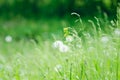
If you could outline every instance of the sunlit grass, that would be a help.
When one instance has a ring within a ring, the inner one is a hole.
[[[12,36],[12,35],[0,38],[0,80],[119,80],[120,78],[120,63],[119,65],[120,60],[119,55],[120,57],[120,27],[118,26],[119,22],[112,21],[112,23],[104,23],[106,22],[101,23],[100,21],[101,19],[95,17],[96,22],[95,24],[92,20],[88,20],[88,22],[84,23],[82,21],[79,16],[79,18],[76,23],[77,25],[79,22],[79,26],[76,26],[72,28],[68,27],[65,25],[63,26],[67,27],[63,29],[62,34],[58,33],[58,34],[54,33],[51,35],[53,39],[49,39],[49,37],[47,37],[48,39],[44,41],[45,40],[41,40],[40,36],[38,37],[37,38],[37,42],[32,39],[33,38],[24,39],[20,38],[20,40],[16,40],[14,36]],[[67,24],[65,23],[63,22],[63,24]]]
[[[83,32],[83,33],[82,37],[78,37],[78,35],[74,33],[74,28],[73,30],[73,34],[71,31],[73,38],[74,36],[73,41],[67,43],[66,39],[62,40],[62,36],[61,39],[65,45],[69,46],[69,51],[67,52],[61,52],[57,49],[52,47],[54,46],[53,45],[54,41],[48,41],[50,40],[44,41],[39,41],[39,43],[34,42],[34,40],[30,40],[28,41],[24,40],[7,42],[3,39],[1,39],[0,46],[0,79],[3,80],[99,80],[97,79],[104,80],[116,80],[120,79],[120,63],[119,65],[120,59],[118,58],[119,54],[120,44],[120,39],[119,28],[115,29],[113,29],[110,34],[104,33],[101,31],[95,35],[91,35],[91,33],[87,32]]]

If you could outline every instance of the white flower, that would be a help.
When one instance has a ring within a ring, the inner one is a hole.
[[[107,36],[103,36],[101,39],[101,42],[106,43],[110,40],[109,39]]]
[[[58,40],[59,41],[55,41],[53,44],[53,48],[58,48],[63,45],[63,42]]]
[[[53,44],[53,48],[55,48],[59,49],[60,52],[64,52],[63,53],[68,51],[69,49],[70,48],[66,45],[62,43],[64,42],[57,40],[59,41],[55,41]]]
[[[62,65],[59,64],[55,66],[54,70],[57,72],[61,71],[62,69]]]
[[[120,36],[120,29],[115,29],[114,33],[116,36]]]
[[[12,41],[12,37],[8,35],[8,36],[5,37],[5,41],[7,42],[11,42]]]
[[[65,53],[63,52],[68,52],[69,51],[69,47],[66,45],[62,45],[59,47],[59,51]]]
[[[69,36],[66,37],[66,41],[68,42],[72,42],[73,41],[73,37],[69,35]]]

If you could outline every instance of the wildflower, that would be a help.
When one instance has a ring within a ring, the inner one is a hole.
[[[61,71],[62,69],[62,65],[59,64],[55,66],[54,70],[57,72]]]
[[[68,52],[69,51],[69,47],[66,45],[62,45],[59,47],[59,51],[65,53],[63,52]]]
[[[107,36],[103,36],[101,39],[101,42],[106,43],[110,40],[109,39]]]
[[[72,42],[73,41],[73,37],[69,35],[69,36],[66,37],[66,41],[68,42]]]
[[[8,35],[8,36],[5,37],[5,41],[7,42],[11,42],[12,41],[12,37]]]
[[[70,32],[69,33],[69,28],[65,28],[63,29],[64,33],[64,37],[68,36]]]
[[[53,48],[58,48],[63,45],[63,42],[59,40],[57,42],[56,40],[53,44]]]
[[[68,28],[64,28],[64,32],[68,31]]]
[[[69,49],[70,48],[66,45],[62,43],[64,42],[57,40],[59,41],[55,41],[53,44],[53,48],[58,48],[60,52],[67,52]]]
[[[114,33],[116,36],[120,36],[120,29],[115,29]]]

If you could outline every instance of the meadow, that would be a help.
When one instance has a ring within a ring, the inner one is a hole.
[[[88,19],[87,21],[82,21],[79,14],[75,13],[71,14],[74,15],[78,17],[79,18],[75,21],[74,25],[68,23],[70,22],[66,20],[53,19],[55,20],[43,20],[39,22],[28,21],[24,20],[21,21],[11,22],[4,23],[4,27],[1,28],[0,49],[0,80],[119,80],[120,78],[120,63],[119,65],[120,60],[119,55],[120,57],[120,21],[119,19],[110,21],[106,19],[94,17],[94,21]],[[37,30],[42,30],[39,34]],[[45,26],[43,28],[37,26]],[[29,26],[29,29],[28,27],[24,26]],[[9,28],[5,28],[8,27],[9,25]]]

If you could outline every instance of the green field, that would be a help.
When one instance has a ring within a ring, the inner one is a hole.
[[[81,18],[78,18],[77,22],[72,22],[72,20],[60,19],[57,18],[53,19],[44,19],[38,21],[26,20],[18,20],[4,21],[0,23],[2,27],[0,27],[1,28],[0,47],[0,80],[119,80],[120,78],[120,57],[119,59],[120,53],[120,26],[119,28],[120,21],[109,21],[105,19],[97,18],[95,16],[94,21],[90,20],[84,21],[82,22]]]

